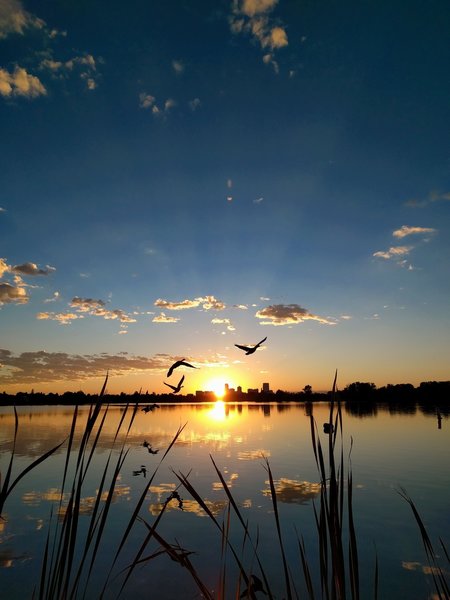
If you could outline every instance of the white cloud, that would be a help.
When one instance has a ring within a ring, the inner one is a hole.
[[[303,308],[297,304],[286,305],[278,304],[276,305],[272,305],[258,311],[255,316],[260,319],[266,319],[260,324],[278,326],[298,324],[308,320],[312,320],[317,321],[323,324],[334,325],[337,323],[336,322],[327,318],[310,313],[306,308]]]
[[[6,97],[19,96],[29,98],[35,98],[39,96],[47,94],[47,90],[37,76],[29,74],[23,67],[16,66],[13,73],[11,73],[4,69],[0,69],[0,95]]]
[[[29,298],[25,288],[20,286],[15,286],[5,282],[0,284],[0,306],[6,304],[24,304],[28,302]]]
[[[388,260],[394,258],[400,258],[408,255],[415,246],[395,246],[390,248],[386,251],[378,251],[372,254],[375,257],[382,258]]]
[[[437,230],[433,228],[421,227],[413,227],[404,225],[398,229],[393,232],[393,236],[400,239],[405,237],[409,235],[415,235],[419,234],[424,235],[437,233]]]
[[[211,321],[212,324],[225,324],[230,325],[230,319],[226,318],[222,319],[218,318],[213,318]]]
[[[176,323],[181,319],[178,317],[166,316],[163,312],[159,315],[155,316],[152,320],[152,322],[159,323]]]
[[[0,213],[7,212],[5,208],[1,207],[0,208]]]

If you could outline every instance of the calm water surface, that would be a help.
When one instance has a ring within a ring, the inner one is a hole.
[[[220,522],[226,515],[227,499],[210,457],[214,458],[256,540],[259,535],[259,551],[277,599],[284,598],[282,568],[264,459],[268,458],[275,479],[285,545],[293,577],[301,595],[303,588],[296,532],[304,538],[313,577],[317,577],[317,537],[312,506],[318,492],[318,476],[311,443],[309,407],[304,405],[166,405],[146,414],[139,410],[125,443],[129,450],[122,471],[87,599],[96,598],[119,541],[138,498],[180,425],[187,424],[175,445],[160,466],[141,510],[142,519],[151,524],[178,481],[174,472],[186,474]],[[380,407],[372,415],[358,416],[344,410],[344,452],[347,457],[353,440],[351,456],[354,490],[354,510],[360,559],[362,598],[373,598],[374,556],[378,555],[380,599],[433,599],[433,587],[420,537],[409,506],[396,491],[403,486],[418,507],[437,549],[439,535],[450,547],[450,518],[449,421],[445,416],[439,429],[436,417],[414,409],[409,413],[396,414]],[[6,503],[0,527],[0,597],[11,600],[30,598],[39,580],[43,551],[50,521],[50,510],[58,507],[66,450],[66,445],[22,480]],[[169,541],[192,551],[191,560],[210,589],[217,589],[220,566],[220,536],[213,524],[188,493],[182,490],[183,510],[172,500],[157,530]],[[20,407],[14,473],[67,437],[72,421],[73,407]],[[184,569],[163,555],[136,570],[123,597],[167,599],[200,598],[199,592]],[[109,409],[102,435],[83,491],[80,532],[88,525],[100,479],[123,408],[116,406]],[[0,468],[4,474],[11,451],[14,428],[13,409],[0,408]],[[128,566],[148,531],[144,524],[137,522],[121,557],[119,568]],[[313,415],[321,432],[323,422],[328,421],[328,404],[313,404]],[[236,519],[232,519],[232,539],[240,550],[243,536]],[[83,406],[76,438],[80,438],[88,409]],[[116,598],[120,576],[110,586],[107,598]],[[160,452],[151,455],[143,444],[144,440]],[[144,465],[148,476],[132,475]],[[227,573],[233,574],[233,562],[228,558]],[[227,597],[233,598],[235,590],[230,582]],[[251,571],[252,559],[248,551],[246,564]],[[152,545],[145,554],[158,550],[158,545]],[[327,435],[320,433],[323,443]]]

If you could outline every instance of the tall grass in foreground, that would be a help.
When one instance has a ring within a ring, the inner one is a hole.
[[[351,469],[345,474],[341,404],[336,394],[336,380],[335,376],[329,414],[327,444],[323,447],[314,418],[310,416],[312,447],[319,475],[320,493],[318,506],[313,505],[318,544],[318,556],[313,565],[308,557],[303,536],[295,533],[299,553],[298,564],[288,565],[274,479],[269,462],[265,458],[265,467],[268,475],[280,561],[280,579],[283,583],[284,597],[288,600],[301,597],[291,573],[298,572],[300,566],[308,596],[313,600],[318,597],[328,600],[343,600],[350,597],[354,600],[360,599],[358,553],[353,513],[353,487]],[[204,510],[219,531],[222,541],[222,564],[219,576],[220,585],[217,599],[222,600],[229,594],[226,567],[227,554],[231,554],[238,568],[238,582],[233,584],[235,597],[256,599],[258,592],[266,594],[269,599],[275,598],[275,593],[266,573],[259,550],[258,533],[254,539],[249,526],[217,465],[211,457],[214,468],[228,500],[229,508],[226,519],[221,522],[213,514],[206,503],[190,482],[187,474],[175,473],[182,485]],[[234,514],[242,530],[243,541],[240,549],[232,542],[230,532],[230,514]],[[378,574],[375,567],[374,584],[374,597],[377,597]],[[250,546],[250,565],[244,558],[246,546]],[[314,582],[312,574],[315,570],[319,575],[319,581]]]
[[[290,564],[287,557],[285,535],[278,504],[275,480],[268,459],[263,460],[268,477],[279,560],[279,574],[277,581],[271,580],[264,565],[258,530],[254,533],[212,456],[211,461],[228,501],[228,507],[221,519],[217,517],[189,480],[190,473],[173,472],[180,484],[167,498],[153,522],[149,523],[139,515],[160,466],[184,429],[180,427],[153,472],[148,478],[112,553],[110,565],[93,597],[92,576],[103,552],[106,528],[111,525],[111,508],[118,481],[129,450],[127,440],[138,410],[138,404],[126,405],[119,420],[100,480],[88,522],[82,514],[82,500],[87,478],[109,409],[103,402],[108,376],[97,401],[90,406],[81,440],[75,451],[75,433],[81,415],[75,405],[69,436],[65,440],[41,456],[13,478],[14,458],[19,422],[16,409],[12,451],[4,479],[0,478],[0,518],[5,503],[19,481],[67,442],[59,503],[51,516],[43,556],[40,579],[32,597],[41,600],[72,600],[96,597],[101,600],[106,595],[123,596],[135,570],[164,554],[187,571],[196,585],[201,597],[207,600],[224,600],[231,597],[257,600],[263,596],[271,600],[279,599],[279,589],[283,587],[283,599],[288,600],[303,598],[329,600],[360,599],[359,562],[356,529],[353,514],[353,486],[350,457],[344,459],[342,411],[334,380],[327,427],[328,433],[323,444],[315,419],[310,415],[311,440],[320,486],[319,499],[312,505],[318,552],[312,559],[302,534],[294,531],[299,557]],[[182,509],[182,501],[178,491],[182,486],[205,512],[217,530],[221,544],[220,564],[217,590],[213,594],[193,564],[190,550],[163,538],[157,530],[169,503],[176,499]],[[420,531],[436,592],[435,599],[450,600],[449,584],[417,508],[405,490],[400,488],[399,494],[410,506]],[[134,527],[141,527],[145,535],[128,567],[118,572],[118,561]],[[373,581],[373,599],[378,597],[378,564],[375,558]],[[236,520],[242,532],[241,541],[236,544],[232,524]],[[305,593],[300,593],[293,573],[302,575]],[[439,540],[443,555],[450,565],[450,558],[444,543]],[[148,553],[150,541],[159,544],[158,549]],[[122,577],[120,586],[115,582],[118,575]],[[235,568],[230,568],[230,560],[237,568],[237,579]],[[164,590],[159,595],[164,600]]]
[[[131,407],[127,404],[121,415],[98,487],[88,525],[86,534],[82,535],[83,528],[80,527],[81,507],[84,486],[91,462],[95,453],[110,406],[102,403],[108,377],[106,377],[102,390],[96,403],[90,406],[86,424],[77,452],[73,452],[75,430],[78,418],[78,407],[75,407],[68,442],[64,469],[62,477],[61,493],[56,518],[51,518],[44,553],[39,587],[35,590],[34,597],[40,600],[72,600],[76,598],[92,597],[91,580],[99,554],[103,551],[102,542],[119,476],[130,448],[126,448],[126,443],[138,409],[138,403]],[[121,552],[138,518],[142,506],[161,464],[185,426],[179,428],[172,441],[147,481],[129,519],[113,557],[110,568],[105,577],[102,590],[96,593],[96,598],[102,598],[114,573],[114,568]],[[73,475],[68,479],[68,472],[73,470]],[[124,433],[119,444],[119,435]]]

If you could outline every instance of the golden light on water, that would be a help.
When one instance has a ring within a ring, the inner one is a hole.
[[[215,421],[222,421],[226,419],[226,415],[225,402],[222,400],[217,400],[207,414],[209,418]]]

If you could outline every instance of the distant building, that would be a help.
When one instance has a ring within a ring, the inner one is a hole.
[[[270,384],[268,383],[263,383],[262,386],[262,392],[265,393],[269,393],[271,391],[270,388]]]
[[[255,395],[259,393],[259,390],[256,388],[252,389],[254,388],[248,388],[247,390],[247,394],[253,394]]]

